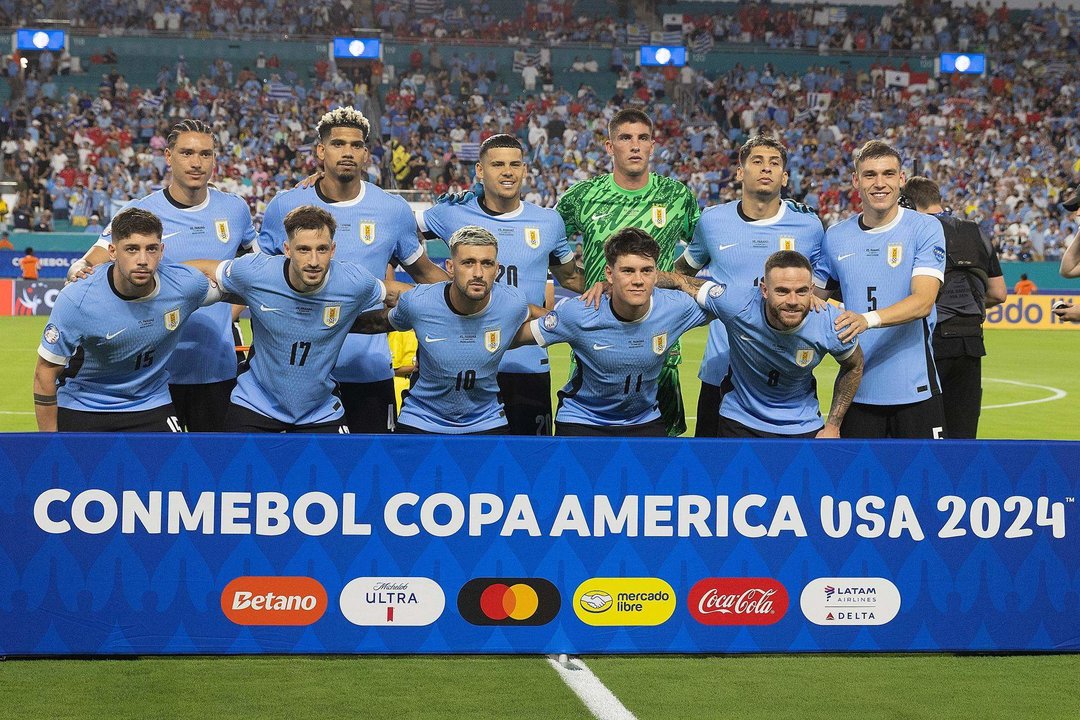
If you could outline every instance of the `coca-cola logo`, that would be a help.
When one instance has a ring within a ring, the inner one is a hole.
[[[688,596],[688,608],[692,616],[700,623],[708,625],[768,625],[776,623],[786,614],[789,604],[788,594],[784,586],[773,578],[707,578],[695,583]]]

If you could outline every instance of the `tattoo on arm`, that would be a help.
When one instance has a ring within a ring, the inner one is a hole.
[[[33,395],[33,401],[35,405],[46,406],[53,406],[57,405],[57,395],[50,395],[35,393]]]
[[[390,332],[395,329],[390,325],[388,318],[389,310],[384,308],[368,311],[359,315],[350,329],[349,333],[376,334]]]
[[[671,289],[682,290],[689,293],[694,294],[708,281],[702,278],[692,277],[676,273],[664,272],[659,272],[657,276],[656,287],[663,289]]]
[[[837,427],[841,425],[844,417],[852,402],[861,381],[863,370],[863,354],[860,346],[845,360],[840,363],[840,369],[834,385],[833,401],[828,414],[827,424]]]

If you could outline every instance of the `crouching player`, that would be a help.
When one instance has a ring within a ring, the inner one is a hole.
[[[863,356],[856,337],[842,343],[834,326],[841,311],[829,304],[812,313],[813,279],[810,260],[796,251],[778,251],[766,260],[764,275],[758,288],[731,288],[721,284],[690,278],[682,280],[690,292],[695,292],[701,307],[718,318],[727,327],[731,365],[721,387],[724,395],[720,405],[719,437],[838,437],[841,424],[862,378]],[[827,354],[832,355],[840,365],[827,422],[822,421],[813,370]]]
[[[528,334],[527,319],[544,314],[544,309],[527,304],[524,293],[514,286],[494,283],[498,268],[498,240],[489,230],[470,224],[455,231],[447,241],[452,255],[447,265],[451,280],[417,287],[401,294],[395,308],[365,312],[357,321],[353,330],[366,333],[414,330],[418,340],[418,378],[403,402],[396,432],[451,434],[506,434],[507,421],[496,376],[504,353]]]
[[[180,432],[180,427],[170,395],[166,365],[179,340],[179,329],[198,307],[219,301],[221,294],[204,275],[191,267],[161,262],[164,246],[162,239],[163,226],[157,215],[134,207],[120,213],[112,220],[112,233],[108,251],[112,263],[103,271],[62,289],[42,337],[34,379],[34,401],[38,427],[40,431],[153,432]]]

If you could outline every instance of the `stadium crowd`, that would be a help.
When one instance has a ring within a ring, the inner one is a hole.
[[[101,225],[127,200],[160,188],[165,178],[165,134],[176,118],[191,117],[213,123],[224,146],[216,179],[221,188],[245,196],[258,222],[271,196],[315,170],[310,121],[335,105],[353,105],[382,123],[373,143],[368,177],[379,184],[438,195],[469,187],[476,144],[498,132],[512,132],[526,144],[530,162],[525,199],[550,208],[569,185],[608,170],[603,141],[606,120],[621,106],[637,104],[651,110],[658,124],[655,172],[684,180],[697,194],[702,207],[735,198],[734,161],[738,145],[756,130],[777,136],[790,148],[790,195],[817,208],[827,225],[861,209],[848,181],[850,151],[869,138],[885,137],[902,151],[918,172],[939,178],[949,206],[981,224],[1006,260],[1057,259],[1076,224],[1058,205],[1064,190],[1080,178],[1076,143],[1078,70],[1062,59],[1075,48],[1073,14],[1040,8],[1013,25],[1006,13],[981,7],[964,16],[977,30],[971,43],[996,42],[992,74],[985,77],[922,78],[909,73],[906,87],[889,86],[884,66],[860,72],[819,65],[797,76],[741,66],[714,78],[691,69],[647,71],[623,66],[621,55],[611,57],[617,94],[605,98],[588,85],[564,88],[557,72],[546,66],[535,89],[525,92],[493,59],[432,45],[427,55],[415,52],[388,88],[374,87],[368,75],[351,76],[322,60],[308,79],[287,67],[261,81],[249,66],[236,71],[223,59],[199,77],[187,77],[183,60],[160,71],[155,89],[129,85],[121,72],[130,58],[117,58],[95,95],[66,89],[58,62],[38,63],[30,72],[5,64],[13,96],[0,110],[3,174],[20,182],[20,201],[1,222],[16,228],[48,230],[56,220]],[[923,6],[917,4],[889,10],[881,20],[899,32]],[[753,28],[766,27],[758,5],[746,4],[729,22],[748,14]],[[125,25],[132,17],[103,16],[79,4],[86,17]],[[753,29],[749,41],[764,37]],[[843,26],[861,22],[853,15]]]

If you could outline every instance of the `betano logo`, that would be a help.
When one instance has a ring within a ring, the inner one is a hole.
[[[673,615],[676,605],[676,597],[671,585],[658,578],[592,578],[578,586],[574,594],[574,609],[577,616],[585,624],[597,626],[655,626],[665,622]]]
[[[234,579],[226,586],[221,595],[221,608],[226,617],[235,624],[257,626],[301,626],[313,624],[321,618],[327,608],[327,593],[321,584],[312,578],[299,576],[246,576]]]
[[[887,624],[898,615],[901,605],[901,594],[892,582],[884,578],[833,578],[817,578],[806,585],[800,596],[800,604],[803,614],[812,622],[819,625],[836,626],[870,626]]]
[[[789,598],[785,587],[773,578],[707,578],[698,582],[691,588],[688,598],[688,608],[692,616],[700,623],[708,625],[768,625],[776,623],[786,614],[789,604]]]
[[[561,605],[561,597],[557,589],[550,581],[540,578],[479,578],[468,581],[458,594],[458,609],[464,619],[475,625],[536,626],[547,624],[557,615]]]
[[[343,589],[338,602],[342,613],[350,623],[360,626],[424,626],[432,624],[442,615],[445,607],[445,596],[441,587],[432,579],[421,577],[362,577],[351,580]]]

